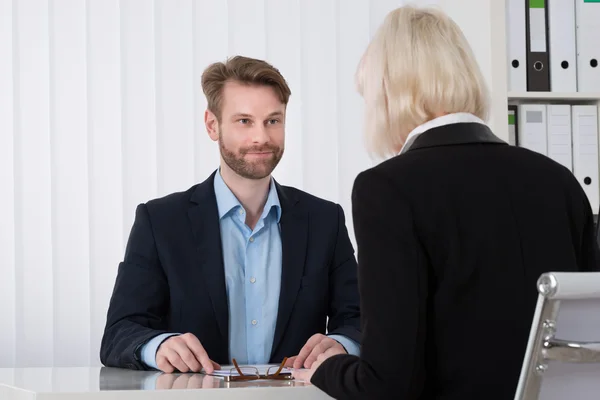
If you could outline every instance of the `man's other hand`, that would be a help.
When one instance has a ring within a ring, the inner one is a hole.
[[[312,364],[316,361],[320,354],[325,354],[327,357],[335,354],[346,354],[344,347],[337,341],[322,334],[314,334],[307,342],[300,351],[298,355],[289,359],[286,366],[290,366],[295,369],[306,368],[311,368]]]
[[[220,365],[212,361],[196,336],[190,333],[181,335],[173,336],[164,341],[159,347],[156,354],[156,363],[159,369],[166,373],[171,373],[178,371],[183,373],[190,372],[200,372],[204,367],[204,372],[210,374],[216,369],[220,369]]]

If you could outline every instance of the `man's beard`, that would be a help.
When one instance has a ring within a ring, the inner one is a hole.
[[[222,135],[222,131],[219,131],[219,144],[221,156],[225,162],[235,173],[244,178],[258,180],[269,176],[278,164],[282,157],[284,149],[273,145],[266,145],[249,147],[240,149],[239,153],[230,150],[225,147]],[[246,154],[250,152],[272,152],[268,158],[258,159],[253,162],[245,159]]]

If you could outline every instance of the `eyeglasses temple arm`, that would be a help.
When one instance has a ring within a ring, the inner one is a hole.
[[[273,375],[274,376],[278,376],[283,368],[284,368],[284,366],[287,361],[287,357],[285,357],[277,370]]]
[[[234,359],[232,359],[232,361],[234,365],[235,369],[236,369],[240,376],[245,376],[239,367],[236,360]]]

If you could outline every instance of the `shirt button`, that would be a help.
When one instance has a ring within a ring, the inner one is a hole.
[[[257,325],[257,320],[253,320],[251,321],[252,325]]]
[[[254,242],[254,237],[250,237],[249,240],[250,242]]]
[[[245,214],[244,213],[244,212],[241,208],[239,211],[240,216],[241,215]]]
[[[255,277],[251,277],[250,280],[251,283],[255,283],[256,281]]]

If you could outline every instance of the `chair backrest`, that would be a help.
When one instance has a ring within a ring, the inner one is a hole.
[[[538,299],[517,390],[515,396],[515,400],[572,400],[600,399],[600,272],[584,273],[556,273],[543,274],[538,281]]]

